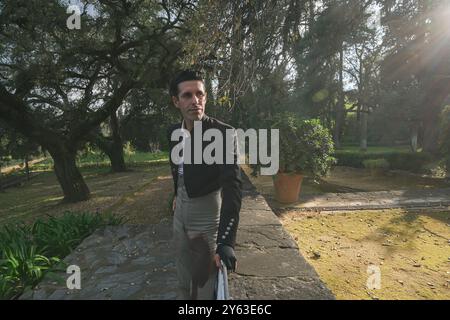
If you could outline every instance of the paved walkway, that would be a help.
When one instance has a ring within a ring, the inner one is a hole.
[[[373,192],[337,193],[330,193],[318,195],[300,195],[300,202],[292,205],[284,206],[280,206],[280,208],[287,209],[291,209],[307,211],[311,210],[316,211],[366,210],[375,209],[408,208],[441,208],[450,206],[450,188],[444,189],[414,190],[381,191]]]
[[[65,282],[69,275],[62,272],[58,274],[60,281],[46,277],[37,288],[22,295],[20,299],[176,299],[176,279],[173,249],[171,241],[171,220],[166,220],[157,225],[126,225],[115,227],[108,227],[97,231],[82,242],[73,253],[64,260],[69,264],[79,265],[81,272],[81,290],[68,290]],[[320,279],[315,271],[300,254],[296,243],[284,229],[261,195],[260,196],[246,178],[243,191],[244,196],[237,239],[236,252],[238,260],[237,272],[230,275],[230,293],[233,299],[334,299],[333,295]]]

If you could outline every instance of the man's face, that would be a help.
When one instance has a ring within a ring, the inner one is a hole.
[[[173,102],[178,109],[180,109],[184,119],[187,120],[194,121],[201,120],[204,114],[206,101],[206,94],[204,85],[202,81],[193,80],[191,81],[185,81],[178,84],[178,90],[179,92],[177,97],[172,97]]]

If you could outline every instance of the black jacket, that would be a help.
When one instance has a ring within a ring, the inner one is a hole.
[[[242,193],[241,189],[242,183],[240,169],[237,163],[237,144],[235,144],[232,157],[234,164],[225,164],[226,156],[226,145],[225,141],[226,133],[226,129],[234,129],[233,127],[218,120],[204,115],[202,119],[202,133],[211,128],[219,129],[222,133],[224,138],[223,164],[205,164],[202,159],[202,164],[194,164],[194,142],[195,144],[194,130],[191,131],[191,146],[192,164],[183,164],[183,175],[187,193],[190,198],[200,197],[222,188],[222,204],[220,214],[220,219],[217,242],[234,247],[235,243],[241,205]],[[172,176],[173,175],[175,195],[177,192],[178,170],[178,166],[174,164],[170,156],[172,150],[180,141],[171,141],[171,137],[173,130],[181,128],[181,122],[169,127],[167,134],[170,148],[169,154]],[[202,152],[207,145],[212,142],[202,140]]]

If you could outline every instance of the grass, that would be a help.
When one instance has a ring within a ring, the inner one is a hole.
[[[60,217],[50,217],[37,219],[33,224],[20,223],[3,225],[0,229],[0,299],[9,299],[17,297],[25,290],[33,287],[43,278],[45,274],[63,266],[62,259],[67,255],[90,234],[99,227],[110,225],[120,225],[124,219],[110,214],[94,214],[87,212],[66,212]]]
[[[9,188],[5,191],[0,193],[0,225],[20,220],[25,220],[30,223],[36,218],[48,214],[57,215],[67,210],[102,212],[113,206],[123,198],[126,198],[138,191],[143,186],[153,182],[158,176],[165,175],[170,175],[170,171],[167,165],[158,165],[131,167],[130,171],[119,173],[111,173],[108,167],[93,168],[91,167],[81,169],[81,172],[91,192],[91,198],[87,201],[71,204],[61,203],[63,196],[61,188],[53,172],[43,172],[31,180],[21,187]]]
[[[168,163],[169,159],[168,152],[159,152],[155,153],[141,152],[136,151],[125,155],[124,156],[125,163],[129,166],[149,165],[158,164],[163,164]],[[84,155],[77,158],[77,166],[80,168],[110,168],[110,162],[108,157],[103,155],[100,153],[89,153],[91,154]],[[32,164],[32,171],[46,171],[53,170],[53,160],[50,156],[47,159],[37,164]]]

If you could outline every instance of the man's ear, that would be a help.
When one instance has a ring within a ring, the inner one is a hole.
[[[178,108],[179,108],[178,104],[179,100],[176,96],[172,96],[172,101],[175,107]]]

